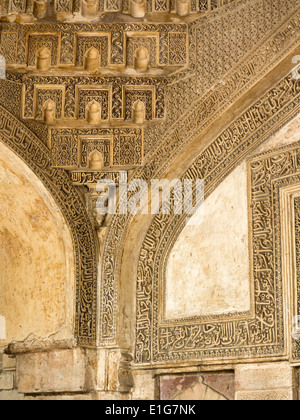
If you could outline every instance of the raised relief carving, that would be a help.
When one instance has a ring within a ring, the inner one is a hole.
[[[136,70],[141,72],[145,72],[148,70],[150,61],[149,54],[148,50],[144,47],[142,46],[135,51],[134,64]]]
[[[143,130],[140,128],[107,128],[93,127],[95,128],[75,129],[52,128],[51,133],[51,144],[52,163],[54,167],[71,168],[87,168],[88,164],[88,157],[93,150],[97,150],[104,156],[104,167],[101,169],[112,167],[132,167],[141,165],[143,161]]]
[[[80,23],[81,1],[56,0],[53,5],[59,19],[68,19],[74,12],[74,22],[55,23],[46,26],[44,22],[25,25],[3,24],[1,32],[1,51],[8,65],[7,79],[10,85],[22,86],[23,116],[36,131],[48,124],[62,122],[63,128],[51,126],[51,166],[66,169],[72,181],[66,182],[66,191],[61,191],[60,179],[56,181],[64,201],[68,191],[78,201],[74,211],[84,207],[71,185],[86,185],[108,177],[117,180],[119,167],[136,167],[142,165],[144,157],[144,128],[133,124],[147,125],[145,139],[148,151],[157,149],[145,170],[141,170],[141,178],[154,176],[156,168],[161,168],[196,135],[215,120],[217,115],[261,76],[262,70],[274,65],[280,54],[292,47],[299,24],[299,15],[287,19],[295,4],[294,0],[276,2],[266,1],[263,6],[241,3],[237,9],[231,8],[225,20],[224,15],[216,11],[212,20],[204,18],[192,24],[169,20],[165,23],[142,22],[122,17],[127,23],[91,22]],[[250,351],[265,352],[264,340],[273,345],[274,328],[250,324],[250,334],[244,324],[211,324],[212,331],[197,324],[195,328],[178,326],[176,331],[169,326],[154,331],[155,337],[151,336],[151,329],[158,325],[156,314],[151,312],[153,301],[146,299],[147,289],[152,293],[152,257],[147,249],[144,254],[150,257],[142,266],[146,277],[139,273],[138,294],[140,301],[138,312],[137,360],[142,363],[198,357],[202,350],[201,357],[228,357],[229,351],[224,343],[233,330],[236,338],[237,351],[244,355],[241,342],[250,343],[249,347],[263,335],[262,346]],[[103,261],[101,332],[103,340],[114,342],[116,327],[116,265],[128,219],[124,218],[112,222]],[[226,131],[215,143],[216,150],[220,150],[220,156],[212,148],[203,153],[197,167],[198,174],[208,178],[209,188],[213,188],[216,182],[218,168],[227,163],[226,155],[238,160],[238,148],[244,140],[244,127],[249,126],[261,131],[260,139],[268,127],[258,125],[262,118],[267,121],[270,116],[257,114],[257,120],[247,113],[233,128],[234,133],[241,129],[240,137]],[[92,343],[95,338],[95,301],[96,291],[94,257],[90,252],[79,265],[85,276],[78,275],[79,307],[76,322],[77,333],[81,342]],[[176,1],[154,0],[144,3],[144,13],[186,13],[177,11]],[[190,14],[214,10],[226,3],[222,0],[200,1],[188,1]],[[77,248],[94,248],[88,219],[81,218],[80,233]],[[5,1],[5,13],[32,13],[34,2]],[[121,11],[121,2],[116,0],[98,2],[96,14]],[[284,98],[297,99],[298,91],[289,79],[278,88]],[[201,348],[203,341],[196,339],[203,334],[218,350],[205,351]],[[275,98],[268,107],[284,114],[286,104]],[[282,21],[284,16],[285,21],[269,41],[260,42],[266,34]],[[47,48],[49,55],[48,64],[39,63],[38,53]],[[148,51],[148,61],[141,55],[139,64],[135,53],[140,47]],[[231,41],[226,24],[235,28],[237,40]],[[257,30],[254,37],[249,29],[249,15],[254,20]],[[131,10],[130,1],[124,0],[123,7],[125,14]],[[18,74],[16,68],[28,66],[30,71]],[[98,104],[93,117],[89,115],[92,104]],[[159,220],[155,234],[167,220]],[[241,57],[249,52],[248,62],[242,62]],[[63,170],[54,176],[67,176]],[[188,335],[193,348],[187,347]],[[159,147],[156,139],[163,139]],[[215,38],[210,37],[211,32],[217,34]],[[41,18],[35,8],[36,18]],[[256,45],[256,51],[248,52]],[[13,108],[13,100],[7,106]],[[193,108],[188,115],[184,111]],[[176,350],[183,345],[182,352]],[[133,68],[142,73],[137,75]],[[214,83],[214,91],[209,90]],[[85,4],[96,4],[92,1]]]
[[[92,152],[89,157],[89,161],[88,165],[90,169],[99,171],[103,168],[104,164],[104,162],[103,155],[97,150],[96,150]]]
[[[28,67],[34,67],[37,65],[37,61],[40,51],[45,51],[46,48],[49,52],[51,60],[51,66],[57,66],[58,62],[59,39],[59,35],[48,34],[50,35],[30,35],[28,43]]]
[[[145,16],[146,12],[146,5],[145,0],[129,0],[129,5],[130,15],[137,18],[142,18]]]
[[[152,121],[155,117],[155,107],[154,103],[155,99],[155,93],[154,89],[149,88],[145,87],[139,88],[134,88],[126,87],[124,92],[125,100],[125,120],[134,120],[134,110],[135,112],[134,105],[138,102],[142,102],[144,106],[145,111],[144,116],[145,121]]]
[[[92,155],[94,157],[93,162],[101,160],[102,161],[101,167],[98,168],[98,170],[103,170],[108,168],[112,165],[111,160],[112,142],[113,138],[110,134],[109,136],[79,136],[80,146],[78,150],[78,167],[86,169],[88,168],[93,169],[97,168],[91,168],[90,161]],[[99,155],[94,156],[96,151],[101,154],[101,159]]]
[[[180,17],[184,17],[188,15],[189,15],[190,11],[190,0],[176,0],[176,12]]]
[[[64,89],[60,86],[52,86],[51,88],[47,86],[39,86],[36,90],[36,95],[35,118],[38,120],[44,120],[43,110],[50,99],[53,104],[55,108],[55,114],[57,119],[62,119],[64,115]]]
[[[87,105],[87,120],[89,124],[91,124],[96,125],[100,123],[101,117],[101,107],[99,103],[95,101],[94,101]]]
[[[100,13],[115,13],[117,12],[128,13],[135,17],[142,18],[148,13],[160,13],[165,14],[176,11],[175,2],[171,0],[125,0],[97,0],[54,0],[54,10],[58,20],[62,20],[71,17],[72,13],[76,13],[86,19],[97,19]],[[0,14],[11,18],[11,22],[15,20],[12,18],[18,16],[26,22],[26,16],[29,17],[33,12],[34,5],[32,0],[4,0],[0,7]],[[207,12],[237,0],[193,0],[190,7],[193,14],[195,15],[199,12]],[[45,15],[40,16],[39,13],[36,17],[41,20]],[[44,0],[33,0],[42,2]]]
[[[299,169],[298,148],[291,151],[275,155],[271,157],[258,159],[251,164],[252,178],[253,256],[256,308],[255,319],[220,321],[216,321],[211,317],[201,320],[194,318],[192,325],[182,321],[163,323],[160,314],[154,308],[161,307],[159,290],[164,280],[158,273],[164,273],[164,264],[177,238],[172,232],[178,232],[178,226],[184,226],[176,216],[169,218],[163,215],[157,216],[151,226],[141,251],[137,280],[137,337],[136,362],[147,363],[151,361],[164,362],[185,358],[215,358],[222,355],[230,356],[229,346],[234,345],[235,358],[249,352],[250,345],[252,357],[265,351],[269,354],[282,354],[284,346],[283,328],[276,329],[275,317],[282,315],[283,303],[273,291],[281,288],[281,279],[275,268],[276,261],[272,257],[275,251],[280,261],[280,228],[279,211],[270,207],[273,184],[275,188],[281,183],[274,184],[274,180],[283,176],[283,181],[287,182],[286,174],[296,174]],[[236,121],[200,156],[184,176],[185,179],[198,178],[213,181],[217,161],[231,159],[230,155],[236,150],[237,143],[247,141],[252,147],[262,141],[262,134],[266,132],[266,124],[283,124],[284,118],[293,109],[295,115],[299,110],[299,106],[295,108],[295,104],[300,93],[300,87],[289,75],[276,86],[263,98]],[[262,229],[261,226],[278,226],[275,243],[274,233],[268,229]],[[220,144],[226,138],[226,145],[231,144],[233,149],[225,151]],[[276,206],[279,206],[279,190],[276,190]],[[157,231],[162,239],[158,244],[156,239]],[[285,101],[280,100],[283,89]],[[206,191],[211,190],[207,180]],[[222,154],[216,154],[216,150],[223,150]],[[278,121],[278,111],[282,117]],[[276,300],[278,307],[273,306]],[[155,331],[152,336],[150,330]],[[247,130],[246,125],[252,128]],[[153,273],[145,276],[144,273]],[[268,303],[266,307],[266,295]]]
[[[168,85],[168,94],[173,99],[168,102],[167,125],[149,127],[145,140],[145,148],[152,156],[146,171],[139,171],[136,176],[143,179],[156,178],[160,176],[156,168],[161,168],[171,163],[184,147],[217,119],[224,110],[238,97],[257,81],[259,77],[267,73],[282,56],[282,51],[292,51],[298,43],[293,34],[298,31],[300,18],[295,2],[276,3],[267,0],[267,16],[265,6],[250,3],[238,10],[233,8],[227,17],[217,13],[212,23],[209,19],[201,22],[195,29],[195,37],[196,49],[190,45],[189,60],[196,63],[197,78],[190,77],[184,82],[177,76],[169,77],[172,84]],[[118,218],[113,218],[109,230],[105,254],[105,258],[111,263],[102,265],[102,274],[105,286],[103,291],[102,316],[104,326],[101,331],[102,343],[114,343],[117,319],[114,301],[118,295],[117,286],[120,274],[117,268],[121,253],[122,240],[130,224],[130,217],[122,217],[122,224]],[[255,16],[255,24],[258,29],[255,44],[241,29],[249,26],[249,15]],[[159,61],[168,63],[168,34],[161,34]],[[225,24],[234,29],[232,35],[224,41],[222,28]],[[210,33],[216,30],[221,34],[213,42],[213,48],[202,48],[211,42]],[[221,67],[219,58],[223,57],[225,44],[231,60],[226,59]],[[203,86],[203,96],[199,100],[199,92],[194,86]],[[182,116],[182,110],[189,108],[191,103],[195,104],[192,110]],[[268,40],[263,38],[270,29],[275,30]],[[245,60],[241,57],[252,48],[251,52]],[[209,177],[212,182],[210,189],[214,188],[213,175]],[[205,156],[203,162],[210,161],[211,156]],[[266,25],[260,25],[261,19],[265,19]],[[279,27],[279,23],[282,18],[286,19]],[[232,47],[239,44],[239,50]],[[114,299],[110,295],[115,290]],[[144,335],[144,343],[149,340]],[[215,85],[212,92],[209,87]],[[155,143],[156,152],[152,152]],[[184,89],[186,95],[181,95]],[[234,66],[230,72],[230,65]],[[221,80],[217,81],[221,74]],[[226,136],[223,141],[227,142]],[[215,4],[214,9],[219,5]]]
[[[92,47],[87,52],[84,59],[84,66],[87,71],[91,72],[95,72],[99,69],[100,65],[100,56],[99,52],[96,48]]]
[[[55,103],[51,100],[50,99],[45,103],[44,108],[44,121],[48,124],[53,124],[55,121]]]
[[[42,19],[46,16],[47,8],[48,3],[47,0],[34,0],[33,13],[34,16],[38,19]]]
[[[76,61],[76,65],[80,67],[85,67],[89,72],[90,71],[96,71],[100,67],[107,67],[108,63],[108,57],[109,39],[107,34],[99,34],[95,33],[93,34],[78,34],[77,38]],[[98,61],[96,70],[91,70],[86,68],[86,63],[87,59],[95,60],[93,65],[96,66],[96,51]]]
[[[96,326],[97,312],[96,308],[97,290],[97,277],[96,240],[94,228],[88,215],[81,195],[73,185],[68,174],[64,171],[54,170],[51,164],[49,149],[20,122],[0,105],[1,140],[8,146],[34,170],[55,199],[68,223],[72,232],[76,270],[76,298],[78,305],[75,320],[75,335],[80,345],[96,345]],[[64,145],[60,150],[60,159],[66,160],[64,153]],[[68,135],[60,139],[62,145],[68,143]]]
[[[79,86],[77,89],[78,107],[78,120],[85,119],[90,120],[93,114],[94,116],[99,115],[99,120],[109,120],[109,90],[107,86],[96,88],[91,88],[83,86]],[[92,110],[90,110],[91,103],[99,105],[99,110],[98,108],[96,112],[96,108],[94,105]],[[91,111],[91,115],[89,115],[89,111]]]
[[[127,44],[126,61],[127,67],[135,67],[136,70],[144,72],[148,70],[148,67],[157,67],[158,63],[157,51],[159,42],[157,34],[153,35],[145,34],[143,36],[139,34],[127,36]]]
[[[134,123],[139,124],[143,124],[145,120],[145,106],[143,102],[139,100],[135,102],[133,106],[133,113],[132,111],[133,116],[132,119]]]
[[[37,52],[37,56],[36,63],[37,70],[47,72],[45,71],[49,71],[51,67],[51,53],[47,47],[43,47]]]

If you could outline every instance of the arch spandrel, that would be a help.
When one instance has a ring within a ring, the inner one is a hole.
[[[271,89],[277,81],[286,75],[288,71],[292,69],[291,59],[297,50],[298,41],[294,38],[291,44],[286,37],[287,33],[284,29],[298,24],[297,12],[289,22],[287,21],[272,34],[278,40],[277,35],[281,32],[280,38],[287,48],[285,57],[276,54],[261,66],[261,57],[269,55],[269,40],[265,44],[265,39],[254,48],[250,56],[245,61],[241,61],[232,71],[227,73],[222,82],[216,84],[213,92],[209,91],[194,103],[192,107],[182,112],[179,105],[172,109],[178,118],[175,124],[162,134],[159,130],[148,133],[152,136],[157,136],[161,141],[155,149],[148,154],[143,168],[138,170],[133,174],[133,178],[141,178],[146,180],[166,177],[175,178],[180,177],[185,170],[192,165],[194,159],[199,153],[207,160],[203,152],[219,136],[224,130],[224,139],[226,134],[225,128],[231,124],[233,115],[237,118],[247,108]],[[106,286],[102,293],[105,298],[101,303],[102,307],[101,316],[110,322],[102,322],[101,339],[102,344],[111,344],[116,342],[117,320],[117,302],[120,297],[117,291],[120,283],[120,266],[124,272],[132,271],[122,265],[123,255],[127,235],[130,228],[131,219],[118,216],[113,219],[109,228],[102,267],[102,277]],[[238,78],[238,83],[235,77],[246,69],[252,69],[247,77]],[[216,173],[209,176],[212,181],[208,189],[213,190],[216,185],[213,180],[214,175],[218,178]],[[235,166],[230,164],[227,168],[227,175]],[[140,228],[144,231],[149,224],[149,220]],[[175,83],[171,91],[176,99]],[[221,146],[215,143],[215,147],[223,150]],[[113,289],[115,291],[113,300],[111,298]],[[271,76],[260,79],[264,74]],[[255,65],[260,62],[256,70]],[[224,154],[224,160],[226,155],[227,150]],[[226,176],[224,172],[222,179]]]
[[[150,331],[157,333],[156,326],[152,324],[153,317],[152,306],[157,309],[157,301],[152,301],[151,296],[157,288],[158,281],[163,269],[161,263],[164,259],[163,254],[173,246],[177,237],[185,225],[185,219],[177,216],[156,216],[152,222],[150,216],[139,216],[134,219],[122,246],[124,250],[122,260],[118,261],[117,269],[121,268],[121,291],[130,302],[128,289],[130,284],[137,294],[136,308],[128,316],[136,316],[137,322],[136,336],[137,344],[136,351],[144,355],[136,357],[136,363],[150,363],[154,361],[166,362],[176,360],[179,356],[174,353],[174,360],[162,354],[162,359],[152,359],[151,353],[156,351],[157,336],[151,337]],[[278,94],[281,90],[280,86],[287,88],[284,102],[277,102],[278,108],[274,107],[272,115],[268,115],[269,119],[261,122],[262,126],[257,125],[257,131],[245,132],[243,136],[236,138],[238,147],[228,148],[228,154],[223,154],[219,157],[221,164],[212,166],[212,162],[209,156],[218,156],[213,154],[213,150],[218,147],[218,142],[228,137],[226,129],[211,146],[204,150],[185,174],[188,179],[197,177],[206,179],[207,194],[214,190],[219,183],[250,153],[254,151],[259,145],[267,141],[269,137],[299,113],[299,91],[297,83],[289,75],[281,79],[275,87],[269,89],[256,104],[246,110],[232,125],[227,128],[228,132],[235,133],[234,127],[244,123],[246,116],[251,114],[256,107],[260,107],[264,101],[275,103],[271,97]],[[204,357],[198,353],[191,350],[191,358]],[[118,222],[121,226],[125,223],[117,215]],[[282,354],[282,346],[277,346],[278,354]],[[139,263],[136,257],[136,252],[140,252]],[[133,334],[130,325],[128,335]],[[126,263],[129,257],[131,262],[130,266]],[[130,248],[130,257],[126,250]],[[247,146],[243,148],[243,140]],[[281,118],[277,117],[279,111]],[[143,294],[147,300],[143,300]],[[241,349],[241,355],[245,353]]]

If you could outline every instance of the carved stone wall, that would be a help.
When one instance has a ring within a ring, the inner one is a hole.
[[[165,270],[161,266],[167,259],[176,238],[185,221],[178,216],[171,217],[160,215],[156,217],[149,230],[140,254],[137,282],[137,332],[136,359],[137,363],[158,362],[165,362],[182,358],[186,360],[201,358],[234,358],[243,356],[282,355],[284,349],[282,299],[280,278],[276,280],[275,260],[271,256],[275,251],[280,256],[279,232],[275,241],[275,232],[262,230],[262,226],[281,226],[276,211],[271,205],[270,198],[273,193],[269,170],[274,178],[298,172],[297,150],[282,156],[276,157],[251,166],[252,197],[253,273],[253,281],[257,288],[254,293],[256,301],[255,308],[256,319],[252,320],[218,322],[200,321],[198,326],[195,319],[192,325],[179,321],[175,323],[161,323],[157,309],[161,305],[158,301],[162,280],[159,274]],[[251,108],[227,129],[228,137],[225,132],[196,161],[193,166],[185,175],[186,179],[205,179],[207,195],[212,188],[216,174],[219,181],[221,168],[218,164],[219,159],[234,159],[230,152],[237,154],[235,159],[239,160],[239,150],[244,154],[243,136],[249,148],[260,142],[267,131],[268,121],[273,127],[272,114],[278,122],[276,106],[272,107],[263,104],[271,103],[280,107],[280,125],[284,120],[284,116],[299,112],[298,84],[289,76],[282,81],[259,102],[259,108],[255,106]],[[235,138],[234,133],[239,133],[236,139],[241,144],[237,147],[227,148],[228,157],[216,153],[219,142],[229,145],[228,138]],[[275,99],[280,97],[280,86],[285,89],[284,101]],[[264,117],[262,113],[264,109],[274,110]],[[256,188],[263,188],[264,194],[256,193]],[[277,165],[278,158],[283,159],[283,166]],[[262,187],[260,182],[265,178],[268,184]],[[156,231],[160,231],[160,242],[157,241]],[[259,119],[255,118],[256,111],[260,114]],[[268,205],[268,216],[264,211]],[[278,308],[272,306],[276,300]],[[270,288],[264,289],[275,280]],[[265,298],[270,303],[266,306]],[[174,230],[175,225],[181,228]],[[260,171],[256,175],[255,168]],[[268,273],[267,281],[264,277]],[[146,277],[143,273],[149,273]]]
[[[51,15],[51,12],[55,12],[58,17],[61,15],[66,16],[72,16],[73,13],[85,15],[85,9],[84,0],[55,0],[53,10],[48,7],[45,13]],[[94,16],[99,16],[104,13],[122,12],[126,14],[130,12],[130,0],[95,0],[93,10]],[[6,15],[22,13],[26,13],[29,15],[35,14],[33,6],[34,2],[33,0],[3,0],[2,8],[0,10],[1,14],[5,16]],[[230,3],[236,0],[194,0],[190,2],[189,12],[195,14],[201,12],[201,13],[211,11]],[[147,0],[145,3],[145,12],[150,13],[162,13],[160,14],[173,13],[176,11],[176,6],[174,0]]]
[[[0,52],[6,63],[4,80],[0,79],[0,137],[34,172],[53,196],[71,232],[74,250],[76,291],[73,297],[75,309],[74,334],[76,342],[32,341],[10,345],[8,351],[18,357],[17,371],[9,374],[0,365],[0,381],[15,378],[20,394],[80,393],[88,398],[122,397],[127,398],[159,398],[165,391],[174,398],[192,394],[231,400],[234,392],[232,368],[237,379],[240,372],[234,365],[242,361],[256,363],[282,358],[298,363],[300,359],[298,341],[287,332],[286,305],[286,284],[281,267],[283,229],[281,193],[291,186],[298,186],[300,169],[299,144],[283,150],[249,157],[276,132],[300,112],[300,84],[291,75],[292,59],[300,45],[300,8],[298,0],[189,0],[187,13],[181,13],[176,0],[146,0],[140,15],[136,15],[132,0],[97,0],[88,3],[84,0],[57,0],[45,3],[32,0],[4,0],[0,7]],[[172,250],[185,225],[185,217],[161,215],[133,219],[131,215],[99,216],[96,211],[97,181],[109,178],[118,186],[122,177],[142,179],[148,183],[153,179],[172,176],[193,179],[204,179],[206,200],[241,162],[247,162],[249,174],[250,232],[250,307],[218,314],[194,314],[165,317],[164,312],[167,264]],[[287,372],[287,386],[268,384],[264,397],[293,398],[295,389],[293,368],[279,362],[273,369]],[[236,383],[236,399],[262,396],[261,389]],[[199,363],[207,366],[207,373],[217,362],[227,371],[219,381],[208,373],[199,375]],[[295,237],[298,242],[299,200],[293,197]],[[46,371],[52,367],[64,373],[61,385]],[[299,261],[297,241],[293,246],[296,268]],[[37,373],[28,383],[26,368]],[[184,386],[180,393],[170,393],[177,384]],[[299,310],[298,283],[297,287],[295,313]],[[167,375],[184,375],[172,381]],[[150,385],[146,390],[141,389],[146,379]],[[67,359],[77,360],[68,367]],[[263,387],[263,378],[259,376],[259,386]]]
[[[298,42],[295,37],[294,29],[299,27],[298,10],[290,18],[285,18],[277,33],[271,35],[272,41],[268,38],[257,45],[244,61],[242,61],[218,83],[214,84],[214,89],[194,102],[198,93],[192,77],[171,84],[166,96],[170,98],[167,103],[167,117],[166,122],[156,127],[145,129],[145,150],[149,151],[148,147],[157,144],[157,148],[150,153],[144,168],[135,172],[134,177],[147,180],[160,178],[172,161],[184,151],[186,146],[201,134],[224,110],[246,90],[251,87],[256,79],[273,67],[282,54],[282,49],[286,51]],[[117,286],[119,279],[120,254],[118,250],[124,240],[126,230],[130,223],[130,217],[118,216],[112,220],[106,244],[104,261],[109,261],[109,268],[103,263],[102,270],[105,287],[101,293],[104,297],[102,310],[104,319],[102,337],[103,342],[114,342],[116,331],[116,306],[116,300],[110,300],[111,293]],[[238,135],[229,131],[224,133],[224,139],[216,149],[220,149],[220,159],[226,156],[229,146],[228,133],[238,139]],[[207,168],[215,166],[219,162],[214,162],[213,156],[209,152],[203,157],[204,169],[199,174],[200,178],[205,176]],[[260,61],[258,67],[248,67],[252,55],[253,62]],[[192,109],[181,116],[182,110],[187,108],[187,104],[193,103]],[[253,131],[263,122],[260,118],[254,122]],[[294,87],[290,86],[289,93],[286,98],[294,96]],[[191,43],[190,54],[193,63],[193,51],[194,42]],[[245,8],[257,7],[259,5],[246,3]],[[169,115],[176,121],[172,127]],[[284,6],[291,10],[292,6],[289,2]],[[277,19],[284,16],[280,13],[276,13]],[[259,58],[269,56],[265,62]],[[159,145],[156,143],[158,139],[164,139]],[[241,128],[241,132],[246,134],[245,128]],[[273,116],[276,120],[276,112],[275,107]],[[281,87],[287,85],[283,81]],[[242,127],[248,126],[241,122]],[[249,112],[249,118],[254,119]],[[261,133],[266,132],[261,128]],[[280,4],[276,4],[277,10]],[[226,162],[222,163],[226,168]],[[271,11],[274,6],[272,2]],[[281,99],[279,106],[281,110]],[[245,114],[244,118],[249,119]],[[230,162],[234,162],[231,157]]]
[[[104,69],[113,66],[126,66],[133,67],[133,56],[137,48],[142,46],[148,49],[150,54],[150,68],[169,66],[180,67],[186,66],[188,62],[187,40],[187,24],[183,23],[171,24],[143,24],[127,23],[103,24],[105,23],[91,24],[52,23],[45,26],[39,23],[15,27],[11,24],[1,23],[1,50],[6,59],[8,66],[28,67],[28,69],[34,70],[36,63],[36,56],[39,49],[46,46],[51,52],[51,66],[61,69],[72,66],[84,68],[84,57],[88,50],[93,47],[99,52],[100,56],[99,68]]]

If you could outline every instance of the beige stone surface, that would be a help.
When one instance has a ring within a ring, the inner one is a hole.
[[[149,371],[133,371],[134,383],[134,388],[132,394],[132,400],[153,400],[157,399],[158,393],[158,386],[154,377],[153,372]]]
[[[3,372],[1,373],[0,374],[0,390],[12,390],[14,387],[14,373],[12,372]]]
[[[239,391],[249,391],[270,390],[286,388],[294,386],[294,371],[288,362],[282,362],[278,363],[274,362],[269,364],[239,365],[235,371],[236,389]]]
[[[243,163],[209,196],[204,205],[204,219],[199,226],[186,226],[180,235],[172,251],[168,262],[166,278],[166,318],[173,318],[202,315],[219,314],[250,310],[250,293],[249,270],[247,187],[247,176],[246,163]],[[197,212],[193,217],[197,217]]]
[[[252,361],[293,355],[287,318],[293,312],[288,301],[295,282],[287,284],[278,261],[287,251],[279,246],[279,236],[273,239],[272,220],[263,216],[273,211],[267,197],[258,204],[255,225],[255,265],[256,325],[252,317],[240,319],[238,312],[250,310],[252,298],[249,271],[247,180],[245,163],[236,169],[206,201],[206,214],[202,225],[186,227],[173,250],[167,270],[165,306],[160,308],[161,266],[155,272],[152,264],[166,243],[164,221],[157,217],[149,231],[151,216],[136,218],[95,216],[93,205],[96,177],[121,168],[148,180],[155,175],[171,178],[201,171],[212,189],[244,159],[269,132],[274,132],[298,109],[299,91],[296,83],[286,76],[293,66],[292,56],[299,53],[299,29],[300,9],[298,0],[202,1],[199,13],[191,11],[191,0],[175,0],[167,13],[152,13],[155,2],[145,11],[145,1],[128,0],[129,8],[108,14],[109,5],[95,0],[76,0],[50,1],[46,11],[47,0],[35,1],[33,18],[29,0],[0,1],[0,20],[5,23],[1,36],[1,53],[6,57],[7,81],[1,81],[0,102],[0,139],[18,151],[44,182],[52,184],[54,193],[66,210],[71,235],[60,211],[41,183],[22,162],[0,145],[0,390],[0,399],[52,400],[121,399],[156,399],[163,396],[162,377],[167,371],[174,384],[169,384],[176,400],[221,400],[235,396],[237,400],[282,400],[294,398],[296,388],[295,373],[287,362],[249,365]],[[300,122],[299,117],[286,126],[255,153],[294,143],[299,140]],[[162,310],[169,319],[206,315],[222,315],[218,325],[212,320],[207,328],[196,321],[160,323]],[[73,248],[71,236],[79,240],[78,260],[82,270],[76,269],[77,294],[75,298]],[[72,186],[71,177],[61,189],[60,172],[78,180],[79,188]],[[2,346],[8,346],[9,353],[17,355],[17,363],[1,353]],[[294,163],[290,159],[274,170],[290,171]],[[43,148],[47,144],[50,160],[43,170]],[[283,281],[283,289],[273,287],[273,272]],[[77,339],[91,346],[88,350],[74,349]],[[270,176],[270,171],[257,171],[259,181]],[[293,236],[295,230],[283,228],[281,237]],[[34,132],[41,142],[39,152],[30,131]],[[80,195],[87,201],[87,214],[80,200],[73,200]],[[75,304],[77,337],[73,337]],[[105,140],[106,132],[114,132],[113,138]],[[82,145],[85,133],[91,144]],[[16,385],[25,395],[11,388]],[[94,186],[85,181],[94,178]],[[269,187],[262,183],[261,192]],[[101,78],[108,86],[100,86]],[[236,360],[234,354],[246,358]],[[132,368],[135,385],[132,389]]]
[[[65,350],[46,353],[25,354],[17,356],[17,383],[18,391],[25,394],[44,393],[50,393],[54,392],[58,393],[69,392],[81,392],[85,391],[86,385],[86,362],[84,353],[82,349],[75,349],[73,350]]]
[[[38,337],[47,337],[65,327],[65,331],[73,330],[73,305],[74,290],[73,257],[72,242],[64,221],[53,200],[36,176],[11,152],[4,145],[0,143],[0,210],[1,214],[0,225],[0,315],[5,319],[6,331],[4,335],[0,336],[0,347],[12,341],[20,341],[26,339],[32,332]],[[66,336],[72,334],[67,332]]]
[[[0,371],[5,370],[15,370],[16,366],[16,358],[14,357],[9,356],[0,352]]]
[[[244,391],[238,392],[237,391],[235,400],[240,401],[287,401],[294,400],[294,394],[293,390],[289,389],[281,389],[279,390],[274,390],[252,391]]]
[[[272,362],[274,363],[243,365],[237,366],[235,371],[236,393],[235,400],[292,400],[296,399],[297,391],[297,387],[296,374],[294,368],[287,362]]]
[[[18,391],[12,390],[14,391],[0,391],[0,401],[23,401],[24,399],[24,395],[17,392]]]
[[[103,392],[107,391],[112,392],[120,392],[125,393],[130,392],[133,385],[133,381],[131,371],[131,362],[132,358],[131,355],[118,349],[86,349],[87,363],[87,372],[89,389],[92,389],[98,392]]]
[[[61,394],[63,395],[56,395],[48,396],[44,395],[34,396],[25,396],[22,398],[26,401],[90,401],[95,399],[95,395],[93,394],[75,394],[67,395]],[[23,394],[18,394],[21,395]],[[1,394],[0,397],[1,399]]]
[[[269,141],[263,144],[255,153],[259,153],[271,151],[279,147],[286,146],[290,145],[300,140],[300,117],[299,115],[287,124],[280,130],[276,134],[271,137]]]

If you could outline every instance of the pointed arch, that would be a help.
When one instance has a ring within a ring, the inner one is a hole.
[[[19,156],[38,177],[53,197],[68,225],[72,236],[76,271],[76,300],[75,335],[80,345],[94,345],[96,341],[97,262],[96,255],[96,236],[90,219],[87,213],[83,199],[76,188],[72,184],[66,171],[51,167],[50,160],[50,150],[24,125],[4,108],[0,105],[0,140]]]

